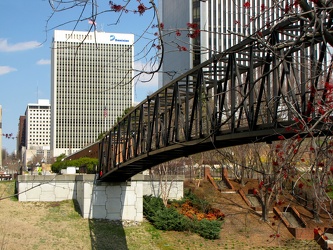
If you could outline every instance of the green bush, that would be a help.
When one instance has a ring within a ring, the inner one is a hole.
[[[200,221],[197,221],[196,229],[196,233],[197,233],[202,237],[206,239],[218,239],[220,238],[220,234],[222,222],[221,221],[213,220],[212,221],[205,219],[204,219]]]
[[[63,161],[63,158],[61,158],[57,159],[57,161],[51,165],[51,170],[55,173],[60,173],[62,169],[66,169],[68,166],[83,167],[83,166],[86,167],[87,173],[90,174],[95,173],[95,169],[94,169],[98,164],[98,159],[95,158],[83,157],[78,159],[72,160],[67,160]]]
[[[190,226],[190,219],[189,219],[181,214],[174,208],[164,208],[164,209],[157,211],[153,219],[154,221],[154,225],[157,229],[171,231],[171,230],[178,231],[187,231],[191,229]]]
[[[172,207],[165,207],[161,198],[154,197],[150,195],[151,196],[143,196],[143,211],[144,215],[157,229],[164,230],[185,231],[189,231],[197,233],[202,237],[206,239],[218,239],[220,236],[222,221],[212,221],[205,219],[200,221],[196,219],[192,220],[185,216],[179,213],[176,208]]]
[[[152,195],[146,196],[148,195],[144,195],[143,198],[143,213],[146,218],[153,223],[154,221],[154,217],[157,212],[165,208],[165,207],[161,198],[153,197]]]
[[[61,169],[63,169],[67,167],[68,166],[66,166],[64,161],[58,161],[54,163],[51,166],[51,168],[52,172],[56,173],[60,173],[61,171]]]

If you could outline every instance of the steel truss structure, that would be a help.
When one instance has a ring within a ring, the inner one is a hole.
[[[240,43],[194,68],[157,91],[134,108],[115,125],[99,143],[99,180],[104,181],[125,181],[142,171],[169,160],[217,148],[256,142],[270,142],[282,135],[287,138],[293,136],[297,131],[306,135],[307,131],[300,131],[299,121],[306,121],[305,126],[317,125],[311,132],[330,133],[330,124],[321,119],[323,112],[321,108],[329,104],[329,89],[327,85],[331,76],[331,60],[328,52],[331,24],[329,19],[323,24],[325,35],[318,31],[311,15],[301,14],[292,16],[286,16],[269,29],[261,31],[245,39]]]

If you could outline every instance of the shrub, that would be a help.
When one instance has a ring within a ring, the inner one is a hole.
[[[165,207],[161,198],[153,197],[152,195],[146,196],[148,195],[144,195],[143,198],[143,213],[146,218],[153,223],[154,221],[154,217],[156,213],[164,208],[166,208]]]
[[[150,195],[151,196],[143,196],[143,212],[146,218],[158,229],[162,230],[187,231],[191,231],[197,233],[202,237],[206,239],[216,239],[220,238],[220,233],[222,221],[218,220],[211,220],[204,218],[206,216],[202,213],[193,213],[191,217],[192,219],[180,213],[176,208],[180,209],[179,205],[174,206],[175,202],[169,207],[165,207],[161,198],[154,197]],[[183,200],[182,207],[190,204],[189,200]],[[216,210],[210,217],[217,217],[215,213],[220,211]]]
[[[67,160],[63,161],[63,158],[57,158],[57,161],[51,165],[51,170],[55,173],[60,173],[62,169],[66,169],[68,166],[72,166],[79,167],[85,166],[88,174],[95,173],[94,167],[98,165],[98,159],[95,158],[83,157],[78,159],[72,160]]]
[[[59,161],[54,163],[51,165],[51,168],[52,172],[56,173],[60,173],[61,171],[61,169],[66,168],[66,166],[63,161]]]
[[[202,237],[206,239],[218,239],[220,238],[220,234],[222,222],[221,221],[213,220],[202,219],[201,221],[197,221],[196,226],[196,233],[197,233]]]
[[[191,229],[190,226],[190,220],[184,216],[178,213],[176,209],[174,208],[164,208],[164,209],[157,211],[154,217],[154,225],[157,229],[171,231],[171,230],[178,231],[187,231]]]

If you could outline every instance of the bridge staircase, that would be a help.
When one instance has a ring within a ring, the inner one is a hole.
[[[321,215],[322,223],[317,223],[313,220],[313,216],[310,210],[296,202],[295,204],[291,202],[290,207],[285,203],[275,205],[270,213],[274,215],[272,223],[276,224],[280,221],[295,239],[304,240],[316,240],[324,249],[328,249],[328,246],[333,246],[333,228],[331,228],[331,220],[328,215]],[[222,212],[232,208],[243,212],[247,207],[260,216],[261,212],[261,202],[258,197],[251,193],[253,187],[253,183],[257,183],[257,180],[247,181],[248,186],[242,187],[238,185],[235,186],[235,182],[231,181],[226,174],[224,179],[229,181],[215,181],[216,185],[213,184],[210,178],[206,178],[213,186],[217,190],[221,193],[221,197],[227,202],[224,204],[220,204]],[[206,171],[205,177],[210,175],[209,168]],[[228,182],[231,183],[233,190],[228,187]],[[288,200],[295,200],[291,194]],[[228,206],[229,202],[231,207]]]

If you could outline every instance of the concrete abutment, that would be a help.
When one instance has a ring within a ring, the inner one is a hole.
[[[100,182],[96,180],[96,176],[92,174],[85,174],[81,175],[21,175],[17,177],[18,200],[21,202],[47,202],[69,200],[76,200],[80,207],[82,218],[133,221],[141,222],[143,219],[143,195],[148,195],[159,196],[164,185],[171,185],[169,199],[181,199],[183,196],[183,188],[184,176],[168,177],[168,181],[162,181],[159,179],[155,179],[145,175],[139,174],[133,177],[127,182]]]

